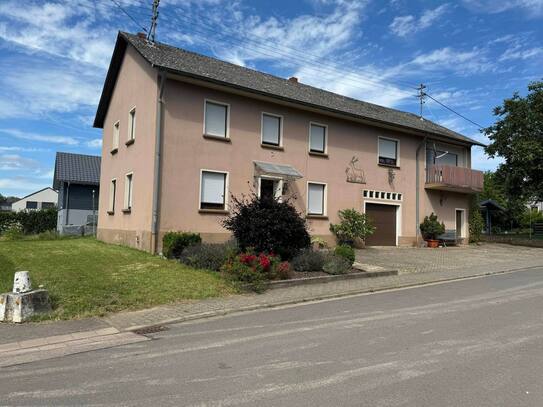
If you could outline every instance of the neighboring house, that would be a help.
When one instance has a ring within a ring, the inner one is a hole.
[[[53,186],[59,190],[58,201],[58,216],[57,229],[62,233],[67,226],[80,226],[97,223],[93,221],[97,214],[99,198],[100,172],[100,165],[101,157],[95,156],[58,152],[56,155]]]
[[[537,201],[527,204],[527,207],[535,211],[539,212],[543,212],[543,201]]]
[[[19,200],[12,203],[11,208],[12,211],[37,210],[49,208],[53,208],[57,206],[58,196],[58,192],[52,188],[47,187],[32,193],[24,197]]]
[[[295,205],[306,216],[311,234],[333,241],[328,225],[338,221],[337,210],[355,208],[369,214],[377,228],[367,245],[413,245],[419,238],[419,224],[427,214],[435,212],[449,230],[455,230],[461,239],[467,238],[469,195],[482,190],[483,173],[471,169],[471,147],[480,143],[416,115],[356,100],[299,83],[296,78],[284,79],[162,44],[153,44],[138,35],[119,33],[93,126],[103,129],[101,184],[103,188],[99,205],[98,238],[108,242],[117,242],[153,252],[160,251],[162,234],[170,230],[198,231],[206,241],[223,241],[231,236],[219,223],[231,209],[231,194],[238,196],[253,190],[261,194],[296,196]]]

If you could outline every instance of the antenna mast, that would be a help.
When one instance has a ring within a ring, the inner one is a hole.
[[[426,88],[426,86],[425,85],[421,83],[419,87],[417,89],[419,92],[417,96],[419,98],[420,102],[420,119],[423,120],[423,105],[425,104],[425,100],[426,94],[424,91]]]
[[[152,12],[151,21],[151,25],[148,34],[147,39],[152,42],[154,43],[155,42],[155,38],[157,23],[158,18],[159,14],[158,9],[160,1],[161,0],[153,0]]]

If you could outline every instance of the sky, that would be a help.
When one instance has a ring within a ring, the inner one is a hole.
[[[420,110],[415,88],[421,83],[426,84],[428,94],[484,127],[494,123],[493,108],[515,92],[525,94],[529,82],[543,79],[543,0],[469,0],[447,1],[413,0],[309,0],[287,1],[161,0],[156,40],[287,78],[294,75],[304,83],[363,100],[415,113]],[[55,153],[61,151],[99,155],[101,146],[101,130],[91,127],[118,30],[140,32],[149,27],[152,0],[0,0],[0,194],[22,196],[52,184]],[[487,142],[476,126],[450,112],[431,100],[427,100],[423,113],[425,117],[470,137]],[[492,171],[500,162],[500,158],[488,159],[481,148],[473,148],[472,168]]]

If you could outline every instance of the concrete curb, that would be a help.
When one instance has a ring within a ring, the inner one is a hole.
[[[265,304],[257,304],[249,306],[236,308],[228,308],[219,310],[210,311],[179,317],[164,320],[148,325],[135,325],[120,330],[126,332],[131,332],[142,329],[146,329],[161,326],[221,316],[263,309],[267,309],[296,304],[301,304],[309,302],[339,298],[368,293],[379,292],[396,289],[422,286],[439,283],[443,283],[468,279],[479,278],[492,275],[497,275],[530,270],[543,267],[541,266],[534,266],[523,268],[481,273],[458,277],[440,278],[431,281],[399,284],[394,284],[382,287],[352,290],[334,294],[309,297],[294,300],[280,301],[275,303]]]
[[[356,279],[367,278],[372,278],[386,276],[398,275],[398,270],[385,270],[381,271],[373,271],[350,273],[351,274],[336,275],[322,276],[303,278],[287,280],[273,281],[269,283],[267,288],[270,289],[282,288],[294,286],[316,284],[336,281]]]

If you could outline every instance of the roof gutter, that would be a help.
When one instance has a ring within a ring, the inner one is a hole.
[[[419,247],[420,231],[419,227],[420,221],[420,162],[419,158],[420,154],[420,150],[425,146],[428,138],[426,135],[417,148],[416,153],[416,226],[415,224],[416,230],[416,247]]]
[[[152,208],[151,243],[151,253],[156,254],[158,250],[158,241],[160,214],[160,200],[162,157],[163,133],[163,129],[162,125],[163,121],[163,107],[164,101],[163,97],[166,75],[163,70],[158,70],[158,87],[157,98],[155,148],[154,171],[153,193]]]

